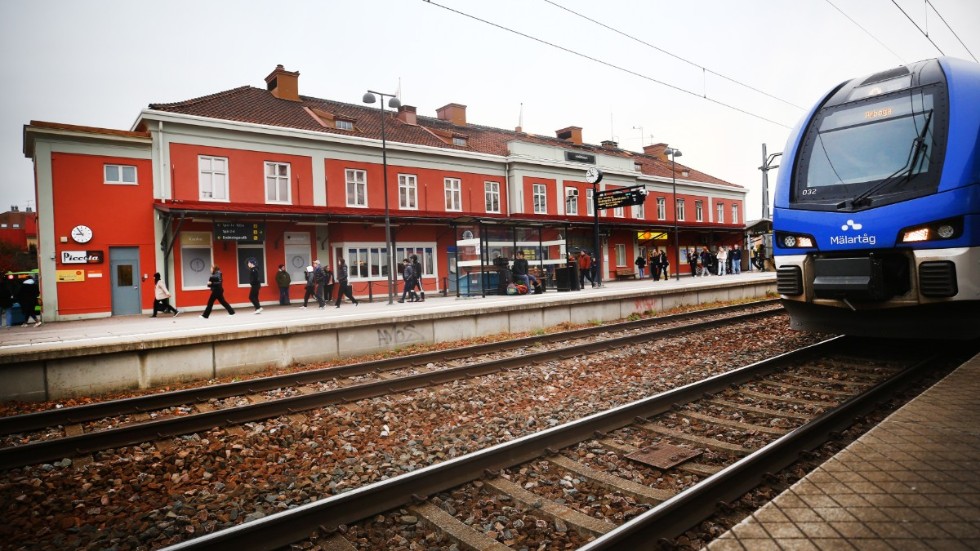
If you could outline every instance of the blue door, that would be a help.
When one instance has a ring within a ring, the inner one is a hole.
[[[112,295],[112,315],[131,315],[141,313],[140,298],[140,284],[139,251],[138,247],[109,247]]]

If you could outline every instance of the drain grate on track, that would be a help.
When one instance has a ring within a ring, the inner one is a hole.
[[[660,469],[668,469],[698,456],[703,452],[666,443],[657,443],[643,448],[624,457],[628,459]]]

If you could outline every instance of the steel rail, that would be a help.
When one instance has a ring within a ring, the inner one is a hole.
[[[664,539],[676,537],[712,515],[719,504],[733,501],[760,484],[768,473],[776,473],[798,460],[800,454],[812,450],[826,442],[831,434],[846,428],[857,418],[863,415],[932,368],[942,352],[920,361],[873,387],[849,399],[742,459],[707,478],[696,486],[665,501],[639,516],[581,547],[578,551],[602,551],[620,549],[657,549]]]
[[[417,389],[425,386],[441,384],[464,378],[485,375],[542,362],[587,354],[614,348],[711,328],[723,325],[748,321],[777,314],[780,310],[767,310],[724,318],[576,345],[564,348],[510,357],[387,380],[378,381],[218,410],[146,422],[78,435],[14,446],[0,449],[0,470],[57,460],[68,457],[201,431],[296,413],[331,405]]]
[[[792,362],[837,350],[846,337],[836,337],[663,393],[627,404],[555,427],[373,484],[184,542],[165,548],[169,551],[200,550],[223,550],[236,551],[245,547],[257,549],[276,549],[306,538],[317,528],[329,531],[342,524],[348,524],[403,505],[414,499],[421,499],[479,478],[482,473],[511,467],[577,443],[596,434],[603,434],[631,424],[638,418],[647,418],[669,411],[677,404],[682,404],[745,382],[779,369]]]
[[[623,331],[677,322],[707,316],[720,315],[763,306],[778,306],[778,300],[773,299],[740,305],[730,306],[653,318],[579,329],[565,332],[519,338],[507,341],[466,346],[449,350],[436,351],[287,374],[137,397],[121,399],[0,418],[0,435],[17,434],[62,425],[80,423],[114,416],[148,412],[176,406],[202,403],[210,400],[257,393],[285,387],[317,383],[336,378],[360,375],[411,367],[437,361],[443,361],[509,349],[593,336],[599,328],[603,332]]]

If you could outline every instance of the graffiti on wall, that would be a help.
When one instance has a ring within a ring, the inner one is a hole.
[[[411,344],[424,343],[425,339],[422,333],[418,330],[414,324],[411,323],[407,324],[396,324],[390,327],[378,328],[377,331],[379,345],[383,347],[394,347]]]

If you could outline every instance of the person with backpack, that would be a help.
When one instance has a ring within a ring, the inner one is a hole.
[[[324,288],[326,280],[326,276],[319,260],[313,260],[313,272],[312,277],[315,288],[315,296],[319,306],[319,309],[324,309],[325,305],[324,292]]]
[[[29,317],[35,321],[34,327],[38,327],[42,324],[42,320],[37,317],[36,311],[39,295],[39,289],[35,280],[29,276],[21,284],[15,295],[16,302],[20,305],[22,313],[24,317],[24,324],[26,325]]]
[[[402,271],[403,283],[403,292],[402,297],[397,301],[403,304],[408,296],[409,302],[416,302],[417,297],[415,290],[414,268],[409,258],[405,258],[403,261]]]
[[[338,270],[337,274],[338,284],[338,295],[335,304],[335,308],[340,308],[341,303],[344,296],[348,297],[356,307],[358,305],[358,301],[353,297],[352,288],[349,284],[349,269],[345,259],[342,257],[338,257]]]
[[[425,296],[424,289],[421,282],[422,281],[423,269],[417,255],[413,254],[410,256],[412,267],[415,288],[419,291],[419,295],[416,301],[421,302],[425,302]]]
[[[308,302],[311,297],[315,297],[315,283],[313,275],[314,269],[312,265],[308,265],[305,269],[304,273],[305,283],[305,288],[303,304],[300,308],[304,309],[308,307]]]
[[[209,279],[208,286],[211,291],[206,308],[201,316],[204,319],[208,319],[211,313],[215,301],[217,301],[225,308],[229,315],[235,315],[234,310],[224,297],[223,292],[223,276],[220,268],[216,265],[212,265],[211,272]]]
[[[638,274],[639,279],[643,279],[645,275],[644,273],[644,269],[647,263],[645,259],[642,254],[636,258],[635,263],[638,269]]]
[[[659,252],[659,261],[658,263],[662,272],[663,278],[665,281],[669,280],[669,267],[670,265],[667,254],[666,249]]]

